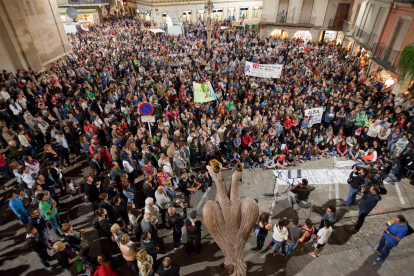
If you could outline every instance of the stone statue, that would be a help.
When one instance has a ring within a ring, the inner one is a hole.
[[[243,252],[251,231],[259,215],[259,208],[256,202],[251,198],[246,198],[240,201],[239,192],[239,185],[242,174],[242,166],[239,162],[234,173],[233,173],[229,191],[227,191],[221,171],[220,166],[216,165],[213,167],[207,166],[208,171],[216,183],[217,191],[215,201],[209,200],[205,205],[203,211],[204,222],[208,230],[225,255],[225,270],[227,275],[238,276],[243,276],[247,274],[247,267],[246,263],[243,259]]]

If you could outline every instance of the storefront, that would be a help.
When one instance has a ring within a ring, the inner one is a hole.
[[[322,37],[321,40],[327,42],[331,42],[335,40],[337,36],[338,31],[323,31],[321,34]]]
[[[306,41],[307,40],[312,41],[312,36],[310,32],[308,31],[298,31],[294,34],[294,38],[298,38],[302,39]]]
[[[85,22],[88,24],[98,24],[101,22],[95,22],[94,18],[99,18],[99,15],[97,10],[95,9],[77,9],[78,13],[78,16],[76,21],[80,21]],[[59,9],[59,12],[61,16],[62,22],[64,23],[74,21],[66,15],[66,9]]]
[[[206,21],[205,20],[205,10],[197,10],[197,20],[198,20],[202,22]]]
[[[227,18],[230,19],[234,19],[235,17],[235,10],[237,9],[233,8],[228,8]]]
[[[220,21],[223,20],[223,9],[213,9],[213,12],[211,14],[212,20],[216,21]]]
[[[145,20],[147,21],[151,21],[151,10],[147,10],[145,13]]]
[[[280,37],[284,38],[288,36],[286,31],[285,31],[281,29],[275,29],[270,35],[270,37],[277,38],[275,37]]]
[[[183,20],[183,22],[189,23],[192,22],[192,16],[191,11],[183,11],[183,16],[182,14]]]

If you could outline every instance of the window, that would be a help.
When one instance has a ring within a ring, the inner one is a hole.
[[[240,19],[247,18],[248,18],[248,7],[240,7]]]
[[[204,22],[205,18],[205,10],[197,10],[197,19],[202,22]]]
[[[192,19],[191,15],[191,11],[183,11],[183,22],[187,22],[188,23],[192,21],[191,19]]]
[[[222,20],[223,16],[223,9],[213,9],[213,12],[211,14],[212,20],[216,21],[217,20]]]
[[[259,12],[260,6],[253,6],[253,12],[252,17],[256,18],[259,17]]]
[[[168,13],[162,13],[162,24],[166,24],[167,23],[167,19]]]
[[[66,17],[65,15],[61,15],[61,18],[63,23],[67,22]]]
[[[228,19],[233,19],[235,16],[235,8],[228,8]]]

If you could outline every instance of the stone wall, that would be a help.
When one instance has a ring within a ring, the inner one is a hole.
[[[15,71],[20,68],[25,69],[30,67],[39,70],[43,70],[54,61],[70,52],[70,48],[62,22],[59,14],[57,5],[55,0],[38,0],[34,1],[28,0],[0,0],[0,66],[4,69]]]

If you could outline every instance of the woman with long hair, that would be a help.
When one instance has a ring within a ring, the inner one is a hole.
[[[152,256],[149,255],[145,249],[141,249],[136,255],[137,264],[139,269],[140,275],[141,276],[153,276],[154,274],[153,267],[154,261],[152,257]]]
[[[303,232],[301,237],[299,240],[299,253],[302,254],[305,247],[305,244],[310,240],[312,236],[315,231],[313,224],[313,223],[310,218],[306,219],[304,224],[301,227],[301,228]]]
[[[257,224],[258,229],[257,238],[257,247],[260,251],[262,249],[269,230],[270,230],[272,226],[269,222],[269,214],[268,212],[264,212],[259,216]]]
[[[286,225],[286,221],[284,218],[280,218],[278,223],[274,225],[274,232],[272,237],[272,241],[270,242],[269,247],[270,249],[276,242],[276,247],[274,251],[273,256],[276,256],[277,252],[279,254],[285,255],[285,242],[288,238],[288,231],[285,225]],[[280,253],[280,248],[282,251],[282,253]]]
[[[39,171],[39,165],[40,165],[38,161],[37,160],[32,158],[32,156],[28,155],[26,156],[25,157],[25,166],[27,167],[35,173],[37,174]]]

